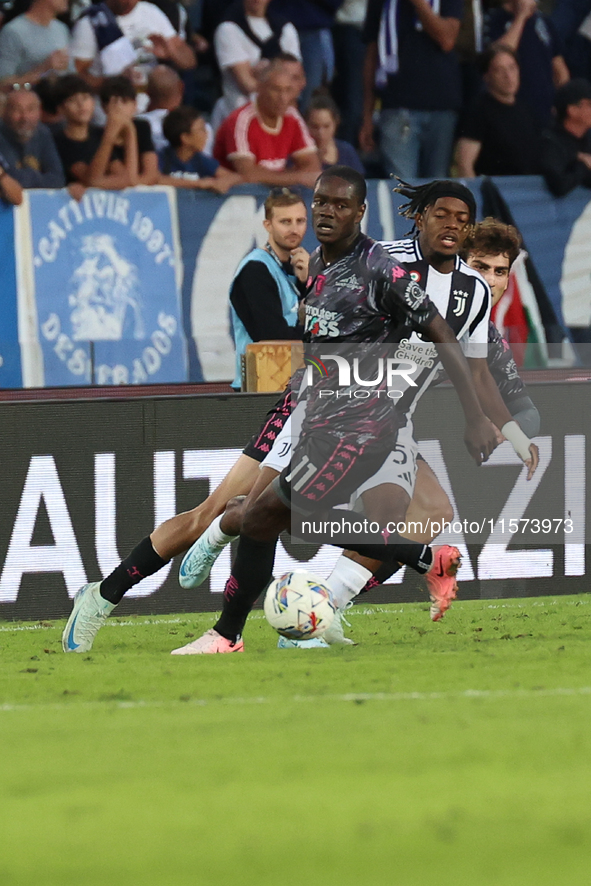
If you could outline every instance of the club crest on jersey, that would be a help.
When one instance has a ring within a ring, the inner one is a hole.
[[[421,305],[422,305],[425,299],[425,294],[418,284],[412,280],[408,284],[405,290],[404,297],[407,304],[412,310],[416,310]]]
[[[452,309],[453,314],[456,316],[460,316],[464,312],[466,304],[468,297],[468,293],[464,291],[460,290],[453,290],[453,295],[455,303]]]

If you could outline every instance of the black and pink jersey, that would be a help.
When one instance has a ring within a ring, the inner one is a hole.
[[[424,292],[397,260],[379,244],[361,233],[350,251],[332,264],[325,264],[320,247],[311,255],[305,307],[306,315],[304,336],[306,361],[311,369],[307,392],[307,407],[302,429],[303,434],[321,431],[355,439],[366,447],[381,449],[392,445],[398,428],[405,422],[391,397],[386,373],[363,393],[352,375],[349,383],[343,382],[338,360],[356,370],[357,377],[366,380],[377,378],[380,364],[393,357],[396,344],[416,332],[425,331],[438,312]]]
[[[507,406],[521,400],[527,395],[525,385],[520,376],[509,344],[504,338],[494,323],[490,320],[488,336],[488,353],[487,360],[490,372],[494,379],[503,399]]]

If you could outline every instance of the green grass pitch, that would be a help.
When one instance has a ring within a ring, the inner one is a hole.
[[[277,650],[275,635],[257,611],[247,625],[244,655],[171,657],[167,653],[213,624],[213,614],[108,620],[89,655],[64,655],[59,644],[63,623],[0,624],[0,885],[7,886],[356,886],[587,886],[591,881],[591,598],[584,596],[457,603],[439,624],[430,623],[426,605],[357,606],[352,612],[350,634],[360,642],[356,647],[309,650]]]

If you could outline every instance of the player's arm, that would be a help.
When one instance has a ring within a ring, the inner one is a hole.
[[[470,454],[479,465],[489,457],[497,445],[494,430],[483,412],[468,363],[452,330],[438,312],[422,329],[422,334],[436,345],[439,357],[458,394],[466,420],[465,443]]]
[[[528,480],[532,477],[539,463],[539,451],[537,446],[528,439],[512,416],[503,400],[496,383],[490,372],[486,358],[467,358],[471,370],[479,400],[488,418],[500,429],[502,433],[512,444],[515,450],[528,468]]]

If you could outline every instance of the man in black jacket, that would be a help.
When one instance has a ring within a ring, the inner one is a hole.
[[[579,185],[591,188],[591,83],[581,77],[570,81],[559,89],[555,98],[556,120],[552,128],[543,133],[541,149],[541,169],[549,189],[555,196],[564,196]]]

